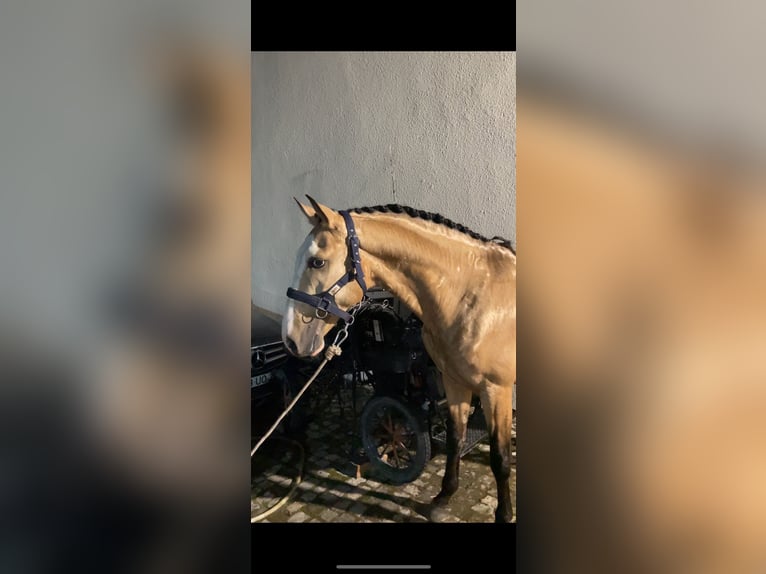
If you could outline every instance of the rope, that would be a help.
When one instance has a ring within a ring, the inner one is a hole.
[[[331,345],[326,350],[324,359],[315,372],[276,421],[259,441],[251,451],[251,458],[262,445],[271,435],[291,410],[320,373],[329,361],[341,354],[341,348],[337,345]]]
[[[329,361],[341,354],[340,346],[335,344],[328,347],[325,352],[325,358],[311,377],[277,420],[258,442],[251,451],[251,458],[255,453],[273,433],[282,421],[292,409],[308,388],[314,381]],[[255,516],[251,516],[251,523],[257,522],[266,518],[276,511],[288,502],[302,480],[303,468],[305,461],[305,452],[302,445],[296,441],[282,437],[278,437],[293,443],[299,447],[301,454],[301,459],[298,475],[294,478],[290,489],[286,495],[276,504],[267,510]]]
[[[325,357],[314,373],[276,421],[258,442],[251,451],[251,458],[273,433],[321,372],[328,362],[342,353],[341,346],[348,336],[348,329],[354,322],[356,313],[366,300],[365,296],[361,301],[349,309],[350,318],[336,336],[334,343],[325,349]],[[290,439],[284,439],[294,443],[299,446],[301,453],[301,461],[300,470],[287,494],[276,504],[262,513],[251,518],[251,523],[261,520],[275,512],[288,501],[302,480],[305,452],[301,444]]]
[[[270,508],[255,516],[251,516],[251,523],[254,523],[264,519],[271,515],[288,502],[302,480],[304,464],[305,464],[305,451],[300,442],[283,437],[275,437],[289,442],[297,446],[300,451],[300,458],[299,471],[296,477],[294,478],[289,491],[280,501]]]

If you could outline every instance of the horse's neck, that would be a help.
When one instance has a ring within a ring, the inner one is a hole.
[[[472,293],[478,282],[486,281],[485,250],[471,241],[452,232],[437,228],[432,224],[413,219],[398,218],[389,216],[359,218],[358,229],[362,252],[362,263],[370,284],[386,288],[406,305],[430,328],[440,329],[449,327],[455,320],[459,320],[459,303]]]

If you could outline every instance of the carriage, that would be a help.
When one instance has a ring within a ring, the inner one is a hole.
[[[377,475],[394,484],[403,484],[417,479],[431,458],[434,447],[447,447],[447,403],[439,372],[426,352],[421,336],[422,323],[390,294],[384,291],[371,291],[368,299],[358,311],[344,352],[346,359],[339,364],[339,368],[352,387],[352,396],[356,399],[359,385],[365,385],[367,393],[372,392],[364,404],[357,425],[357,443],[361,443],[365,456]],[[486,423],[478,398],[474,398],[461,458],[487,437]]]

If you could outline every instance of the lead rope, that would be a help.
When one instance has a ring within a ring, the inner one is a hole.
[[[345,323],[343,327],[337,334],[333,343],[325,351],[325,357],[314,373],[276,421],[254,447],[251,451],[251,458],[276,429],[282,421],[289,413],[292,409],[330,360],[341,355],[341,344],[348,338],[348,329],[354,322],[356,313],[366,299],[366,296],[350,310],[351,319]]]

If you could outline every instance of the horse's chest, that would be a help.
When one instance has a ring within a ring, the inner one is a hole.
[[[473,345],[469,342],[448,332],[437,333],[423,329],[423,340],[429,355],[442,373],[448,373],[455,378],[478,383],[483,378],[482,366]]]

